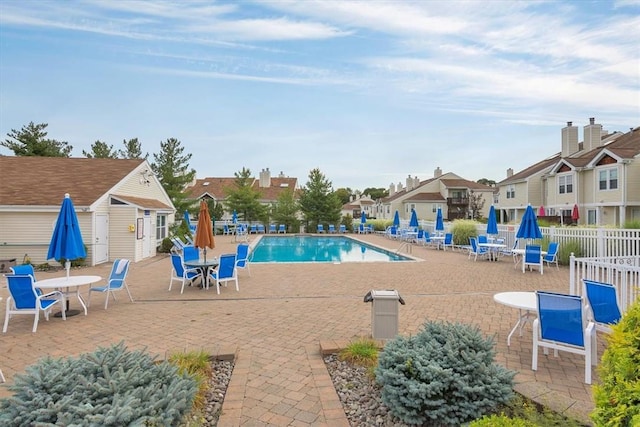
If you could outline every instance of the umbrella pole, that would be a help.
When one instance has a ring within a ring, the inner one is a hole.
[[[206,249],[206,245],[203,249],[204,259],[205,264],[206,262],[206,254],[207,250]]]

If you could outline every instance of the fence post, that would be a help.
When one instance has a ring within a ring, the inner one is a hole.
[[[572,295],[578,295],[575,291],[575,273],[576,265],[575,256],[573,252],[571,252],[570,257],[569,263],[570,269],[570,278],[569,276],[570,284],[570,288],[569,293]]]
[[[596,257],[606,257],[607,255],[605,252],[605,244],[604,231],[602,228],[598,228],[597,231],[596,240],[596,244],[597,250]]]

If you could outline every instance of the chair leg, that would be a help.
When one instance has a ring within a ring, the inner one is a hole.
[[[105,304],[104,310],[105,309],[106,311],[108,304],[109,296],[111,292],[108,288],[105,293],[106,293]],[[114,298],[115,300],[115,296],[114,294]]]
[[[127,284],[125,283],[124,285],[128,295],[131,302],[134,302],[131,294]]]
[[[37,307],[36,310],[34,317],[34,321],[32,331],[32,333],[35,333],[37,329],[39,318],[39,313],[40,311]],[[63,309],[64,311],[64,308]]]

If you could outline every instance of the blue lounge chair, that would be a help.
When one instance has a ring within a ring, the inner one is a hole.
[[[278,229],[278,233],[282,233],[286,234],[286,229],[284,224],[280,224]]]
[[[224,284],[226,286],[228,282],[232,281],[235,282],[236,287],[236,291],[239,291],[238,281],[236,271],[236,258],[235,254],[224,254],[220,256],[220,262],[216,270],[210,270],[209,274],[209,278],[215,281],[217,294],[220,294],[220,284]],[[207,290],[209,286],[207,280]]]
[[[547,254],[543,257],[543,262],[547,263],[548,267],[549,266],[554,263],[555,263],[557,269],[559,269],[558,262],[558,254],[559,244],[556,242],[551,242],[547,250]]]
[[[276,225],[274,224],[270,224],[269,229],[269,233],[276,233]]]
[[[591,314],[597,330],[611,334],[611,326],[617,324],[620,320],[622,316],[618,304],[616,287],[610,284],[586,279],[583,279],[588,310]]]
[[[245,243],[237,245],[236,256],[236,269],[246,269],[250,277],[251,275],[248,255],[249,251],[249,245]]]
[[[257,234],[257,225],[253,224],[251,224],[250,229],[250,234]]]
[[[544,354],[548,354],[548,349],[552,348],[556,357],[559,350],[585,356],[585,384],[591,384],[591,366],[596,363],[595,348],[596,344],[595,323],[586,320],[583,309],[583,302],[580,296],[551,293],[538,291],[536,292],[538,315],[533,324],[532,370],[536,371],[538,362],[538,348],[543,346]]]
[[[329,224],[329,227],[328,232],[332,234],[336,233],[335,225],[331,224]]]
[[[106,285],[101,286],[91,287],[88,295],[87,306],[90,306],[91,292],[97,292],[106,293],[105,304],[105,311],[107,308],[110,293],[113,297],[115,301],[116,299],[114,292],[124,289],[126,290],[131,302],[134,302],[126,281],[126,276],[127,276],[130,263],[128,259],[116,259],[112,267],[112,269]]]
[[[342,233],[346,233],[346,225],[342,224],[340,224],[339,228],[339,232]]]
[[[447,247],[451,248],[452,251],[456,249],[455,248],[453,241],[453,234],[451,233],[446,233],[443,245],[443,249],[446,250]]]
[[[265,234],[265,226],[262,224],[258,224],[257,228],[257,232],[260,234]]]
[[[40,312],[43,312],[46,320],[49,320],[49,315],[52,308],[58,302],[61,306],[62,318],[66,320],[64,295],[59,291],[50,292],[46,294],[42,294],[40,290],[36,289],[34,280],[32,276],[28,274],[23,274],[19,275],[6,275],[7,287],[11,296],[7,297],[5,320],[2,333],[6,333],[9,321],[12,316],[18,314],[34,314],[34,320],[32,332],[36,332],[39,320]]]
[[[323,224],[318,224],[317,227],[317,232],[320,233],[324,233],[324,228]]]

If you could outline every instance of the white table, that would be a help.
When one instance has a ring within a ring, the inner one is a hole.
[[[67,312],[69,312],[68,307],[68,296],[73,293],[78,299],[84,310],[84,314],[87,315],[87,307],[79,291],[80,286],[87,285],[98,282],[103,279],[102,277],[93,275],[83,275],[79,276],[62,277],[40,280],[36,281],[34,284],[36,288],[47,289],[57,289],[62,290],[62,288],[67,288],[63,293],[65,296],[67,304]],[[67,316],[78,314],[76,313],[66,313]],[[69,291],[69,288],[74,288],[74,291]]]
[[[494,301],[509,307],[516,308],[519,310],[519,315],[517,323],[510,332],[507,339],[508,346],[510,346],[510,339],[514,332],[519,328],[520,336],[522,336],[522,330],[526,323],[531,323],[537,316],[537,302],[535,292],[502,292],[494,295]]]
[[[478,247],[483,247],[488,249],[492,260],[497,260],[498,256],[497,255],[498,250],[506,248],[506,244],[496,243],[478,243]]]
[[[444,246],[445,236],[430,236],[430,239],[433,244],[435,244],[436,249],[440,249],[441,246]]]

